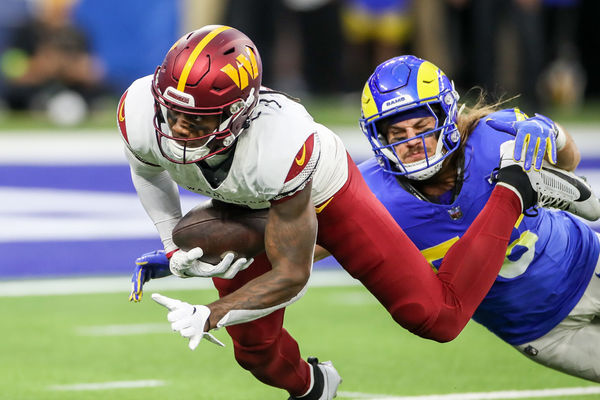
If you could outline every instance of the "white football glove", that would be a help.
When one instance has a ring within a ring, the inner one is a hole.
[[[180,335],[189,339],[189,349],[194,350],[198,345],[203,337],[211,342],[220,346],[226,346],[211,334],[204,331],[204,327],[210,315],[210,309],[203,305],[192,305],[186,302],[164,296],[157,293],[152,293],[152,299],[169,310],[167,318],[171,325],[173,331],[178,331]]]
[[[253,262],[253,258],[247,259],[242,257],[234,261],[235,255],[232,253],[227,253],[219,263],[215,265],[199,260],[203,255],[203,251],[199,246],[188,251],[180,250],[174,253],[170,260],[169,266],[172,273],[177,276],[184,278],[191,277],[217,277],[227,279],[232,279],[238,272],[247,268]]]

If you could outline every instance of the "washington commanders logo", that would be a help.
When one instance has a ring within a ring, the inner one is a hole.
[[[228,64],[220,70],[229,76],[236,85],[242,90],[248,86],[248,75],[253,79],[257,78],[259,72],[258,69],[258,65],[254,53],[247,47],[245,51],[247,55],[241,54],[236,57],[236,65],[235,67],[230,64]]]

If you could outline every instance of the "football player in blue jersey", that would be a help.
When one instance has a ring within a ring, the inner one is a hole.
[[[464,233],[485,204],[495,184],[494,177],[501,146],[514,145],[514,157],[524,169],[541,169],[543,178],[547,184],[555,179],[572,183],[577,190],[564,189],[564,194],[545,202],[543,191],[537,195],[541,207],[526,211],[515,224],[503,266],[493,286],[472,318],[534,361],[575,376],[600,382],[600,326],[595,318],[600,315],[600,272],[598,235],[575,215],[591,220],[600,218],[600,204],[585,181],[571,173],[579,163],[580,155],[572,138],[557,124],[548,118],[537,114],[530,118],[517,109],[500,109],[500,105],[486,105],[481,102],[471,108],[458,110],[458,96],[451,81],[434,64],[413,56],[404,56],[391,59],[378,66],[365,85],[362,97],[361,126],[376,156],[360,165],[360,170],[371,189],[436,270],[447,251]]]

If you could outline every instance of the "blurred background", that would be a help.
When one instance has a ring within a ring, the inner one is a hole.
[[[137,256],[161,246],[135,195],[114,121],[118,98],[134,79],[153,73],[172,43],[183,34],[206,24],[227,24],[242,30],[257,44],[263,60],[265,85],[301,98],[316,120],[330,126],[342,137],[357,162],[370,157],[370,149],[358,127],[361,88],[375,67],[384,60],[400,54],[414,54],[438,64],[455,83],[464,102],[475,99],[483,88],[490,101],[517,96],[512,102],[527,113],[541,112],[564,124],[574,135],[584,155],[579,172],[594,180],[600,170],[600,151],[597,138],[600,119],[600,62],[600,33],[596,19],[600,11],[600,2],[592,0],[160,0],[0,0],[0,244],[0,279],[86,275],[128,275]],[[202,200],[197,194],[181,193],[185,210]]]
[[[306,100],[323,97],[358,105],[358,94],[374,67],[384,60],[399,54],[414,54],[434,62],[454,80],[458,89],[467,99],[475,86],[485,89],[491,98],[519,96],[518,102],[524,110],[581,112],[589,104],[596,104],[600,95],[600,78],[594,73],[600,69],[600,37],[595,19],[600,7],[595,0],[314,0],[129,0],[2,0],[0,19],[0,96],[4,118],[24,111],[45,114],[57,125],[76,125],[112,107],[120,95],[134,79],[152,73],[174,41],[184,33],[207,24],[229,24],[247,33],[258,45],[263,60],[265,85],[289,92]]]
[[[339,134],[357,163],[371,156],[371,148],[358,127],[361,88],[376,65],[392,56],[411,53],[434,62],[453,79],[464,101],[473,101],[484,88],[490,100],[520,96],[511,102],[528,113],[541,112],[563,124],[574,137],[583,155],[578,174],[585,175],[600,194],[600,29],[600,1],[593,0],[0,0],[0,307],[3,325],[0,346],[0,399],[65,400],[124,398],[131,400],[212,398],[282,399],[281,391],[260,384],[236,365],[225,333],[216,333],[228,348],[205,345],[192,354],[165,321],[164,311],[148,298],[153,290],[200,305],[216,297],[209,280],[165,278],[147,283],[145,300],[137,305],[127,301],[135,257],[162,247],[155,229],[143,210],[133,188],[115,120],[117,100],[134,79],[153,73],[172,44],[183,34],[207,24],[227,24],[240,29],[255,41],[263,57],[265,85],[298,97],[317,120]],[[483,393],[481,398],[501,398],[496,390],[514,399],[519,390],[551,400],[598,399],[598,387],[532,363],[473,322],[453,343],[443,345],[419,339],[394,324],[373,298],[328,258],[317,263],[311,277],[311,292],[286,312],[286,328],[300,339],[303,353],[333,360],[345,380],[340,398],[393,398],[382,394],[436,398],[466,398],[456,392]],[[181,190],[184,213],[205,198]],[[547,389],[584,386],[567,392]],[[600,233],[600,223],[591,226]]]

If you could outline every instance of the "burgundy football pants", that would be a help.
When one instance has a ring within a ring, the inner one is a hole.
[[[437,274],[383,206],[370,191],[353,161],[349,158],[349,178],[318,216],[318,232],[317,243],[327,249],[346,270],[373,294],[399,324],[417,335],[442,342],[451,340],[459,334],[491,287],[502,265],[512,229],[521,212],[520,201],[512,191],[500,186],[495,188],[485,207],[462,238],[447,253]],[[233,341],[236,361],[262,382],[283,389],[296,396],[304,394],[310,386],[310,368],[301,357],[298,344],[283,327],[284,308],[267,316],[244,324],[229,326],[227,330]],[[233,280],[213,279],[220,296],[225,296],[272,267],[264,254],[255,259],[251,267],[241,272]]]

